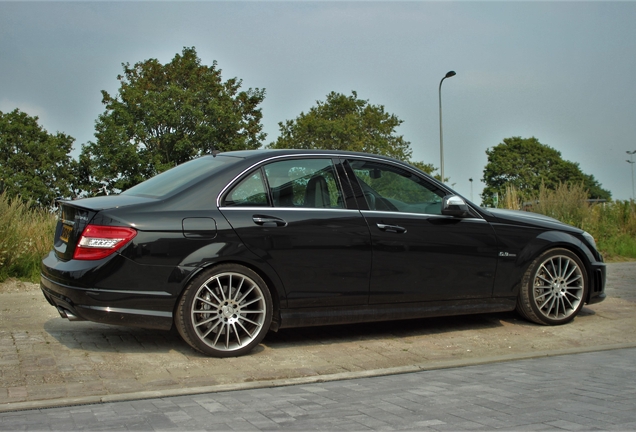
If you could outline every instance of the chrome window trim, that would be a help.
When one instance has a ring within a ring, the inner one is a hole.
[[[311,207],[284,207],[262,206],[261,207],[255,206],[236,206],[234,207],[219,207],[219,211],[224,211],[249,210],[254,212],[275,211],[281,210],[304,211],[335,211],[357,212],[361,211],[357,209],[335,208]]]
[[[225,194],[227,190],[234,186],[238,179],[254,168],[272,161],[280,159],[300,159],[308,157],[315,158],[327,158],[331,159],[335,158],[344,160],[351,159],[363,159],[376,161],[382,163],[395,164],[415,174],[420,175],[413,167],[403,162],[395,160],[388,160],[381,158],[365,155],[334,153],[305,153],[303,154],[291,154],[279,155],[268,157],[257,162],[245,169],[231,180],[219,193],[216,200],[216,206],[220,211],[221,207],[221,197]],[[477,213],[477,217],[471,219],[477,219],[485,221],[484,217],[480,213],[467,203],[467,206]],[[442,189],[446,189],[445,185],[441,182],[438,182]],[[270,206],[261,208],[286,208],[284,207],[277,207]],[[366,211],[358,209],[344,209],[347,210],[355,210]],[[223,209],[228,209],[231,207],[223,207]],[[391,213],[401,213],[399,212],[388,212]],[[291,209],[291,207],[286,207]]]
[[[311,153],[304,154],[292,154],[273,156],[261,160],[244,170],[236,176],[222,189],[218,195],[216,200],[216,204],[217,208],[221,209],[221,198],[229,188],[233,187],[236,181],[240,178],[245,174],[256,167],[275,160],[280,159],[301,159],[309,157],[313,158],[320,157],[326,159],[340,158],[343,155],[331,154],[332,153],[327,154],[323,153],[319,154]],[[274,208],[273,206],[268,208]]]
[[[394,211],[370,210],[359,210],[363,215],[368,214],[372,216],[377,215],[381,215],[387,217],[397,215],[416,216],[427,217],[425,218],[435,217],[447,219],[458,219],[464,221],[473,221],[483,223],[488,223],[485,219],[472,216],[464,218],[457,218],[453,216],[439,214],[417,213]]]

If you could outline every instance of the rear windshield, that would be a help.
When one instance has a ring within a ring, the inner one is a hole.
[[[207,177],[211,172],[217,170],[223,166],[231,164],[239,160],[232,157],[217,156],[217,157],[206,156],[186,162],[151,178],[123,192],[122,195],[128,195],[141,196],[155,198],[162,198],[168,196],[177,191],[196,182],[199,179]]]

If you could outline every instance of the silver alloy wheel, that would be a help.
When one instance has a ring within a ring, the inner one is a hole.
[[[195,295],[190,312],[192,324],[199,340],[215,350],[229,352],[238,350],[248,345],[260,334],[266,319],[266,301],[262,290],[255,281],[243,274],[232,272],[223,272],[213,276],[201,284]]]
[[[553,320],[562,320],[576,314],[583,299],[585,281],[580,266],[571,258],[565,255],[556,255],[548,258],[539,265],[533,277],[532,298],[537,309],[544,317]]]

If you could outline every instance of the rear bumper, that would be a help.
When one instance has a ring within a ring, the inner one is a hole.
[[[178,281],[169,281],[172,268],[160,266],[148,266],[138,264],[117,254],[102,261],[63,261],[57,258],[53,251],[42,260],[40,286],[46,299],[57,308],[62,316],[71,320],[85,320],[109,324],[166,330],[172,328],[173,318],[173,310],[181,285]],[[154,291],[158,287],[166,289],[174,289],[174,291]]]
[[[46,299],[57,308],[61,316],[70,320],[85,320],[109,324],[155,329],[168,330],[172,327],[173,317],[172,311],[165,311],[140,308],[131,306],[148,300],[148,294],[144,292],[143,297],[130,292],[119,292],[71,287],[60,284],[41,276],[40,287]],[[121,301],[116,301],[118,296]]]

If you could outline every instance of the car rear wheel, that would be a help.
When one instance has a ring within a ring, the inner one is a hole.
[[[588,285],[586,270],[581,260],[573,253],[565,249],[558,248],[547,251],[533,261],[524,275],[516,309],[529,320],[540,324],[551,325],[565,324],[573,319],[583,307]]]
[[[175,320],[176,327],[183,339],[195,349],[207,355],[218,357],[240,356],[247,353],[259,344],[269,329],[272,317],[272,302],[271,295],[265,283],[259,275],[244,266],[233,264],[224,264],[207,271],[196,278],[188,285],[178,305]]]

